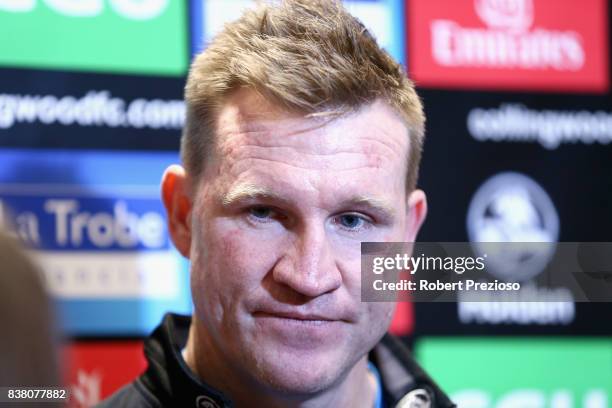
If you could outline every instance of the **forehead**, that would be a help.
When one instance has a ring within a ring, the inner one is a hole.
[[[221,109],[217,117],[215,153],[210,163],[217,169],[209,173],[228,184],[243,182],[256,183],[256,179],[275,180],[277,186],[288,184],[298,185],[293,178],[299,178],[301,187],[319,188],[324,181],[341,178],[346,187],[372,183],[376,177],[387,177],[394,188],[404,183],[409,140],[406,127],[398,115],[385,103],[377,101],[354,112],[337,117],[326,115],[315,115],[308,117],[303,114],[290,113],[270,103],[254,92],[242,90],[231,95]]]
[[[409,146],[408,131],[402,119],[385,102],[377,101],[349,114],[339,115],[327,111],[310,115],[289,112],[271,103],[254,91],[241,90],[230,95],[219,112],[216,123],[216,149],[222,158],[230,153],[241,144],[254,144],[264,147],[282,146],[307,149],[313,152],[330,153],[360,146],[365,152],[389,149],[386,153],[392,156],[406,157]]]

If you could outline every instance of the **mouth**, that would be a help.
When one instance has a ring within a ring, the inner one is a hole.
[[[348,328],[345,321],[329,313],[325,314],[313,313],[296,310],[260,309],[252,313],[253,321],[262,338],[274,339],[277,345],[283,345],[291,349],[310,350],[332,349],[343,338]]]
[[[317,314],[305,314],[297,312],[281,311],[268,312],[266,311],[259,311],[252,314],[257,318],[282,319],[299,323],[316,325],[320,325],[335,322],[340,320],[336,319],[326,316]]]

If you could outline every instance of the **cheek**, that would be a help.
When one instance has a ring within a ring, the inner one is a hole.
[[[368,328],[372,331],[372,335],[380,337],[387,331],[389,326],[390,326],[395,308],[395,302],[364,302],[365,308],[366,308],[365,312],[368,317]]]
[[[264,240],[258,240],[241,230],[232,226],[226,221],[222,219],[215,219],[202,226],[196,241],[192,255],[192,284],[203,292],[200,297],[209,296],[210,304],[214,303],[215,298],[217,302],[237,304],[244,294],[261,285],[261,281],[274,263],[270,260],[273,256],[271,246]]]

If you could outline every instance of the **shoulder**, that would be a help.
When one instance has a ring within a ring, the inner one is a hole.
[[[160,408],[163,406],[154,395],[149,392],[138,380],[126,385],[104,400],[94,407],[99,408],[125,408],[130,407],[141,408]]]

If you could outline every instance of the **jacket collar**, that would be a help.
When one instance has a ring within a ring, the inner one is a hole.
[[[385,335],[369,354],[369,358],[376,366],[380,374],[383,388],[384,399],[388,407],[405,408],[420,407],[425,408],[434,407],[451,408],[455,406],[446,395],[412,357],[406,347],[396,338],[386,333]]]

